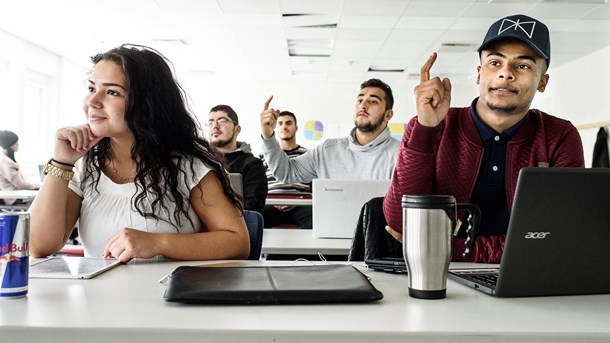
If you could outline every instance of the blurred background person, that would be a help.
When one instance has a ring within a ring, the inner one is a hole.
[[[19,166],[15,158],[15,154],[18,150],[19,146],[19,139],[16,133],[6,130],[1,130],[0,135],[0,190],[7,191],[5,190],[37,189],[40,187],[40,183],[28,181]],[[3,202],[7,205],[12,205],[18,200],[14,199],[4,199]]]

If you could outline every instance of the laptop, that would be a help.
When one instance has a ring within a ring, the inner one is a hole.
[[[231,185],[236,194],[242,197],[243,197],[243,177],[241,173],[229,173],[229,177]]]
[[[116,259],[97,258],[91,257],[63,256],[54,256],[42,260],[31,263],[29,267],[29,277],[34,278],[48,278],[71,279],[90,279],[100,274],[121,264],[120,260]]]
[[[483,270],[465,269],[453,269],[448,272],[450,278],[466,285],[495,296],[508,297],[596,294],[610,293],[610,208],[610,169],[560,168],[525,168],[520,172],[503,254],[499,268]]]
[[[390,180],[356,180],[334,179],[314,179],[312,183],[312,226],[313,236],[317,238],[353,238],[358,219],[362,208],[365,203],[374,197],[385,196],[391,182]]]

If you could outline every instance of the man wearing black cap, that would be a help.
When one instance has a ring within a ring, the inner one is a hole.
[[[530,107],[536,91],[543,92],[549,80],[550,44],[548,28],[538,20],[522,15],[514,15],[499,20],[492,25],[478,50],[480,58],[476,81],[480,94],[467,108],[450,108],[451,86],[449,79],[430,78],[430,71],[437,57],[435,52],[421,69],[420,83],[415,89],[417,116],[410,121],[403,137],[390,188],[384,200],[384,213],[389,226],[388,233],[401,240],[402,219],[401,196],[405,194],[451,194],[460,203],[470,202],[479,205],[482,213],[480,228],[473,255],[473,262],[500,263],[519,171],[525,167],[584,167],[584,159],[581,139],[576,129],[571,123]],[[453,260],[460,260],[464,248],[463,227],[453,241]]]

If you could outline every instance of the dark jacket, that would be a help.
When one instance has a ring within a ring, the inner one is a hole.
[[[260,159],[255,157],[251,152],[250,145],[244,142],[237,142],[238,146],[237,150],[223,154],[230,173],[241,173],[243,180],[244,209],[255,211],[262,213],[267,195],[268,187],[265,167]]]
[[[401,198],[403,194],[444,194],[453,195],[459,203],[469,202],[478,174],[483,157],[484,147],[470,113],[470,107],[464,108],[452,108],[438,127],[430,128],[418,124],[416,116],[409,122],[402,140],[391,185],[384,200],[384,214],[389,225],[396,230],[401,230],[402,220]],[[582,143],[576,128],[568,121],[549,115],[538,110],[530,110],[529,115],[514,137],[508,143],[506,155],[506,193],[509,212],[512,206],[519,171],[525,167],[584,167],[584,161]],[[474,262],[499,263],[503,249],[505,234],[488,237],[477,237],[474,252]],[[454,260],[458,260],[463,250],[463,239],[453,237]]]

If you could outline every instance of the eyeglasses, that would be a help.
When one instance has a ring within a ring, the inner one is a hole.
[[[216,124],[218,124],[218,126],[225,126],[229,124],[230,123],[232,123],[237,124],[232,120],[228,118],[222,117],[215,120],[213,119],[209,119],[205,125],[207,126],[205,127],[212,127]]]

